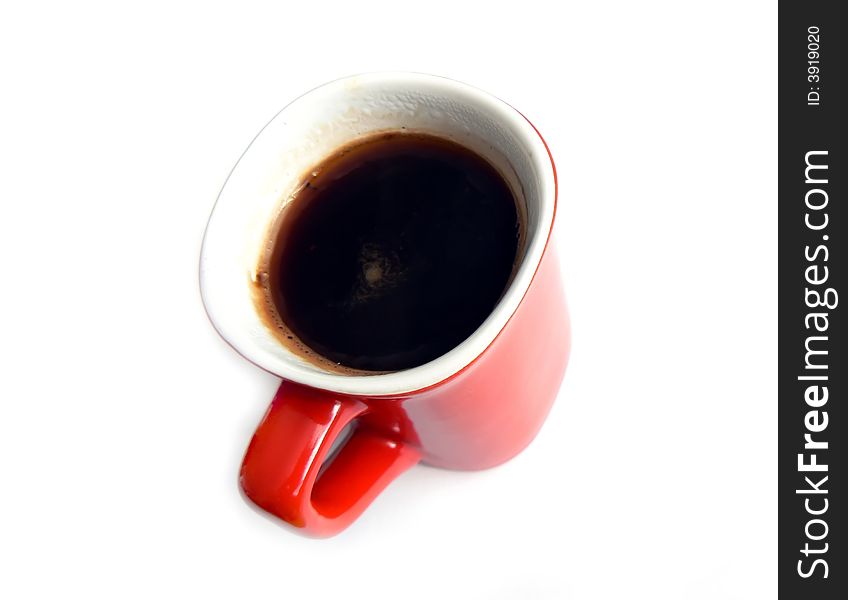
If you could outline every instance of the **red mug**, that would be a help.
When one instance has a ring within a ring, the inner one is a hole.
[[[548,148],[536,129],[513,107],[476,88],[446,78],[410,73],[379,73],[354,76],[328,83],[305,94],[284,108],[257,136],[235,166],[217,200],[204,237],[200,269],[202,299],[211,321],[223,338],[248,360],[284,379],[245,454],[239,480],[246,495],[253,503],[311,536],[335,535],[353,522],[391,480],[419,462],[450,469],[474,470],[492,467],[515,456],[536,436],[558,392],[570,351],[570,330],[557,259],[550,242],[556,206],[556,172]],[[482,155],[500,171],[518,197],[525,214],[526,237],[511,284],[484,323],[463,343],[428,364],[397,372],[372,375],[338,374],[308,362],[279,343],[255,308],[254,292],[258,266],[268,240],[268,227],[291,198],[304,175],[336,149],[363,135],[397,130],[425,132],[452,139]]]

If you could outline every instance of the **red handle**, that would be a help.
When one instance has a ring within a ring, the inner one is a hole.
[[[243,460],[240,481],[245,494],[258,506],[311,535],[326,536],[337,534],[357,518],[390,481],[418,462],[419,454],[417,450],[378,432],[353,424],[353,433],[341,449],[324,464],[334,442],[347,426],[367,410],[366,405],[354,399],[284,381],[281,385],[268,411],[256,431]]]

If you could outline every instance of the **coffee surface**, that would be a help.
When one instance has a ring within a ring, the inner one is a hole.
[[[387,372],[414,367],[440,357],[471,335],[492,311],[510,281],[522,230],[514,196],[501,175],[483,158],[456,143],[424,134],[393,133],[383,134],[347,148],[326,160],[311,173],[280,217],[267,266],[266,292],[280,324],[309,357],[356,370]]]

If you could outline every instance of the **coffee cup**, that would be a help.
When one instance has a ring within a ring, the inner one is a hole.
[[[221,336],[246,359],[283,379],[278,391],[249,444],[241,467],[240,485],[251,502],[308,535],[329,537],[350,525],[391,481],[419,462],[448,469],[473,470],[495,466],[518,454],[535,437],[557,395],[570,351],[570,329],[557,259],[551,240],[557,200],[556,168],[546,145],[536,128],[512,106],[474,87],[446,78],[410,73],[372,73],[340,79],[314,89],[289,104],[264,127],[238,161],[218,197],[204,236],[200,265],[201,294],[208,316]],[[453,141],[484,157],[507,180],[523,210],[524,234],[509,284],[481,325],[455,347],[424,364],[396,371],[373,373],[326,368],[283,343],[256,303],[258,268],[268,251],[268,231],[301,186],[304,174],[332,153],[358,139],[390,131],[418,131]]]

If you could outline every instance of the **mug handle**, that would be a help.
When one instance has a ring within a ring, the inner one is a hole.
[[[417,449],[366,427],[358,427],[354,420],[368,411],[366,404],[356,399],[304,386],[284,380],[252,439],[244,457],[240,474],[240,484],[246,496],[258,506],[310,535],[323,537],[336,534],[352,523],[390,482],[419,461],[420,455]],[[327,459],[333,444],[350,423],[353,433],[338,451]]]

